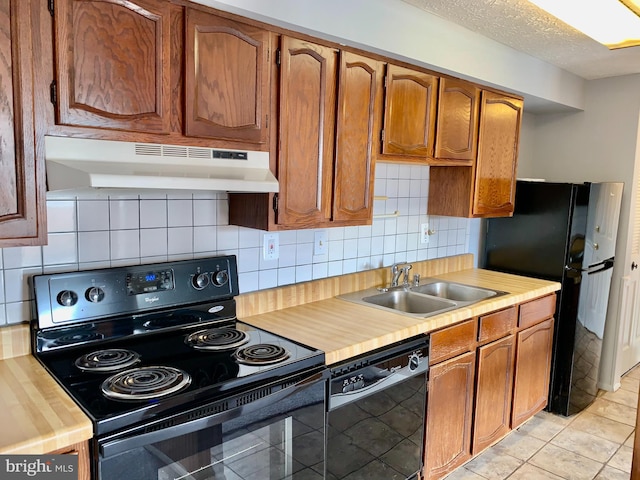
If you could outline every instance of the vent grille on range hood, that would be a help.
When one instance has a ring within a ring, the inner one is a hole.
[[[154,144],[46,136],[45,149],[48,191],[94,188],[172,190],[199,190],[237,192],[278,192],[278,182],[269,169],[269,152],[240,151],[176,145]]]

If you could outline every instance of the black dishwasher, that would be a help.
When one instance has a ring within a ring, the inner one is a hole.
[[[381,349],[332,368],[328,406],[327,455],[325,479],[364,478],[371,480],[399,480],[416,477],[423,465],[425,412],[428,365],[428,337],[422,337]]]

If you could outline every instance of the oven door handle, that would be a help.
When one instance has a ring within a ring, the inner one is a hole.
[[[304,379],[291,386],[243,405],[212,415],[146,433],[138,433],[145,428],[137,428],[131,431],[124,437],[105,442],[99,445],[100,454],[103,459],[137,448],[191,433],[220,424],[258,410],[274,402],[282,400],[307,388],[327,377],[327,371],[323,371]],[[194,410],[206,409],[206,405]],[[166,419],[158,423],[163,423]]]

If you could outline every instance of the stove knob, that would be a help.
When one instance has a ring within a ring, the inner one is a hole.
[[[72,306],[76,304],[78,300],[77,294],[73,291],[67,290],[63,290],[65,291],[60,292],[57,297],[57,301],[61,306],[68,307]]]
[[[225,285],[228,281],[229,277],[228,273],[225,269],[217,272],[212,277],[213,282],[217,287]]]
[[[201,274],[196,274],[192,276],[192,286],[197,290],[201,290],[205,288],[209,283],[209,276],[205,273],[199,273]]]
[[[85,293],[85,298],[86,296],[87,300],[93,303],[98,303],[104,299],[105,295],[105,294],[104,290],[99,287],[93,287],[88,289]]]

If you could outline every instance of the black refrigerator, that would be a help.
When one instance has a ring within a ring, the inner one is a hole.
[[[518,180],[516,188],[515,209],[513,217],[488,219],[485,224],[484,255],[480,263],[488,269],[561,282],[561,289],[557,295],[548,411],[565,415],[571,415],[583,409],[593,401],[597,393],[597,380],[612,272],[623,184],[614,182],[600,183],[557,183]]]

